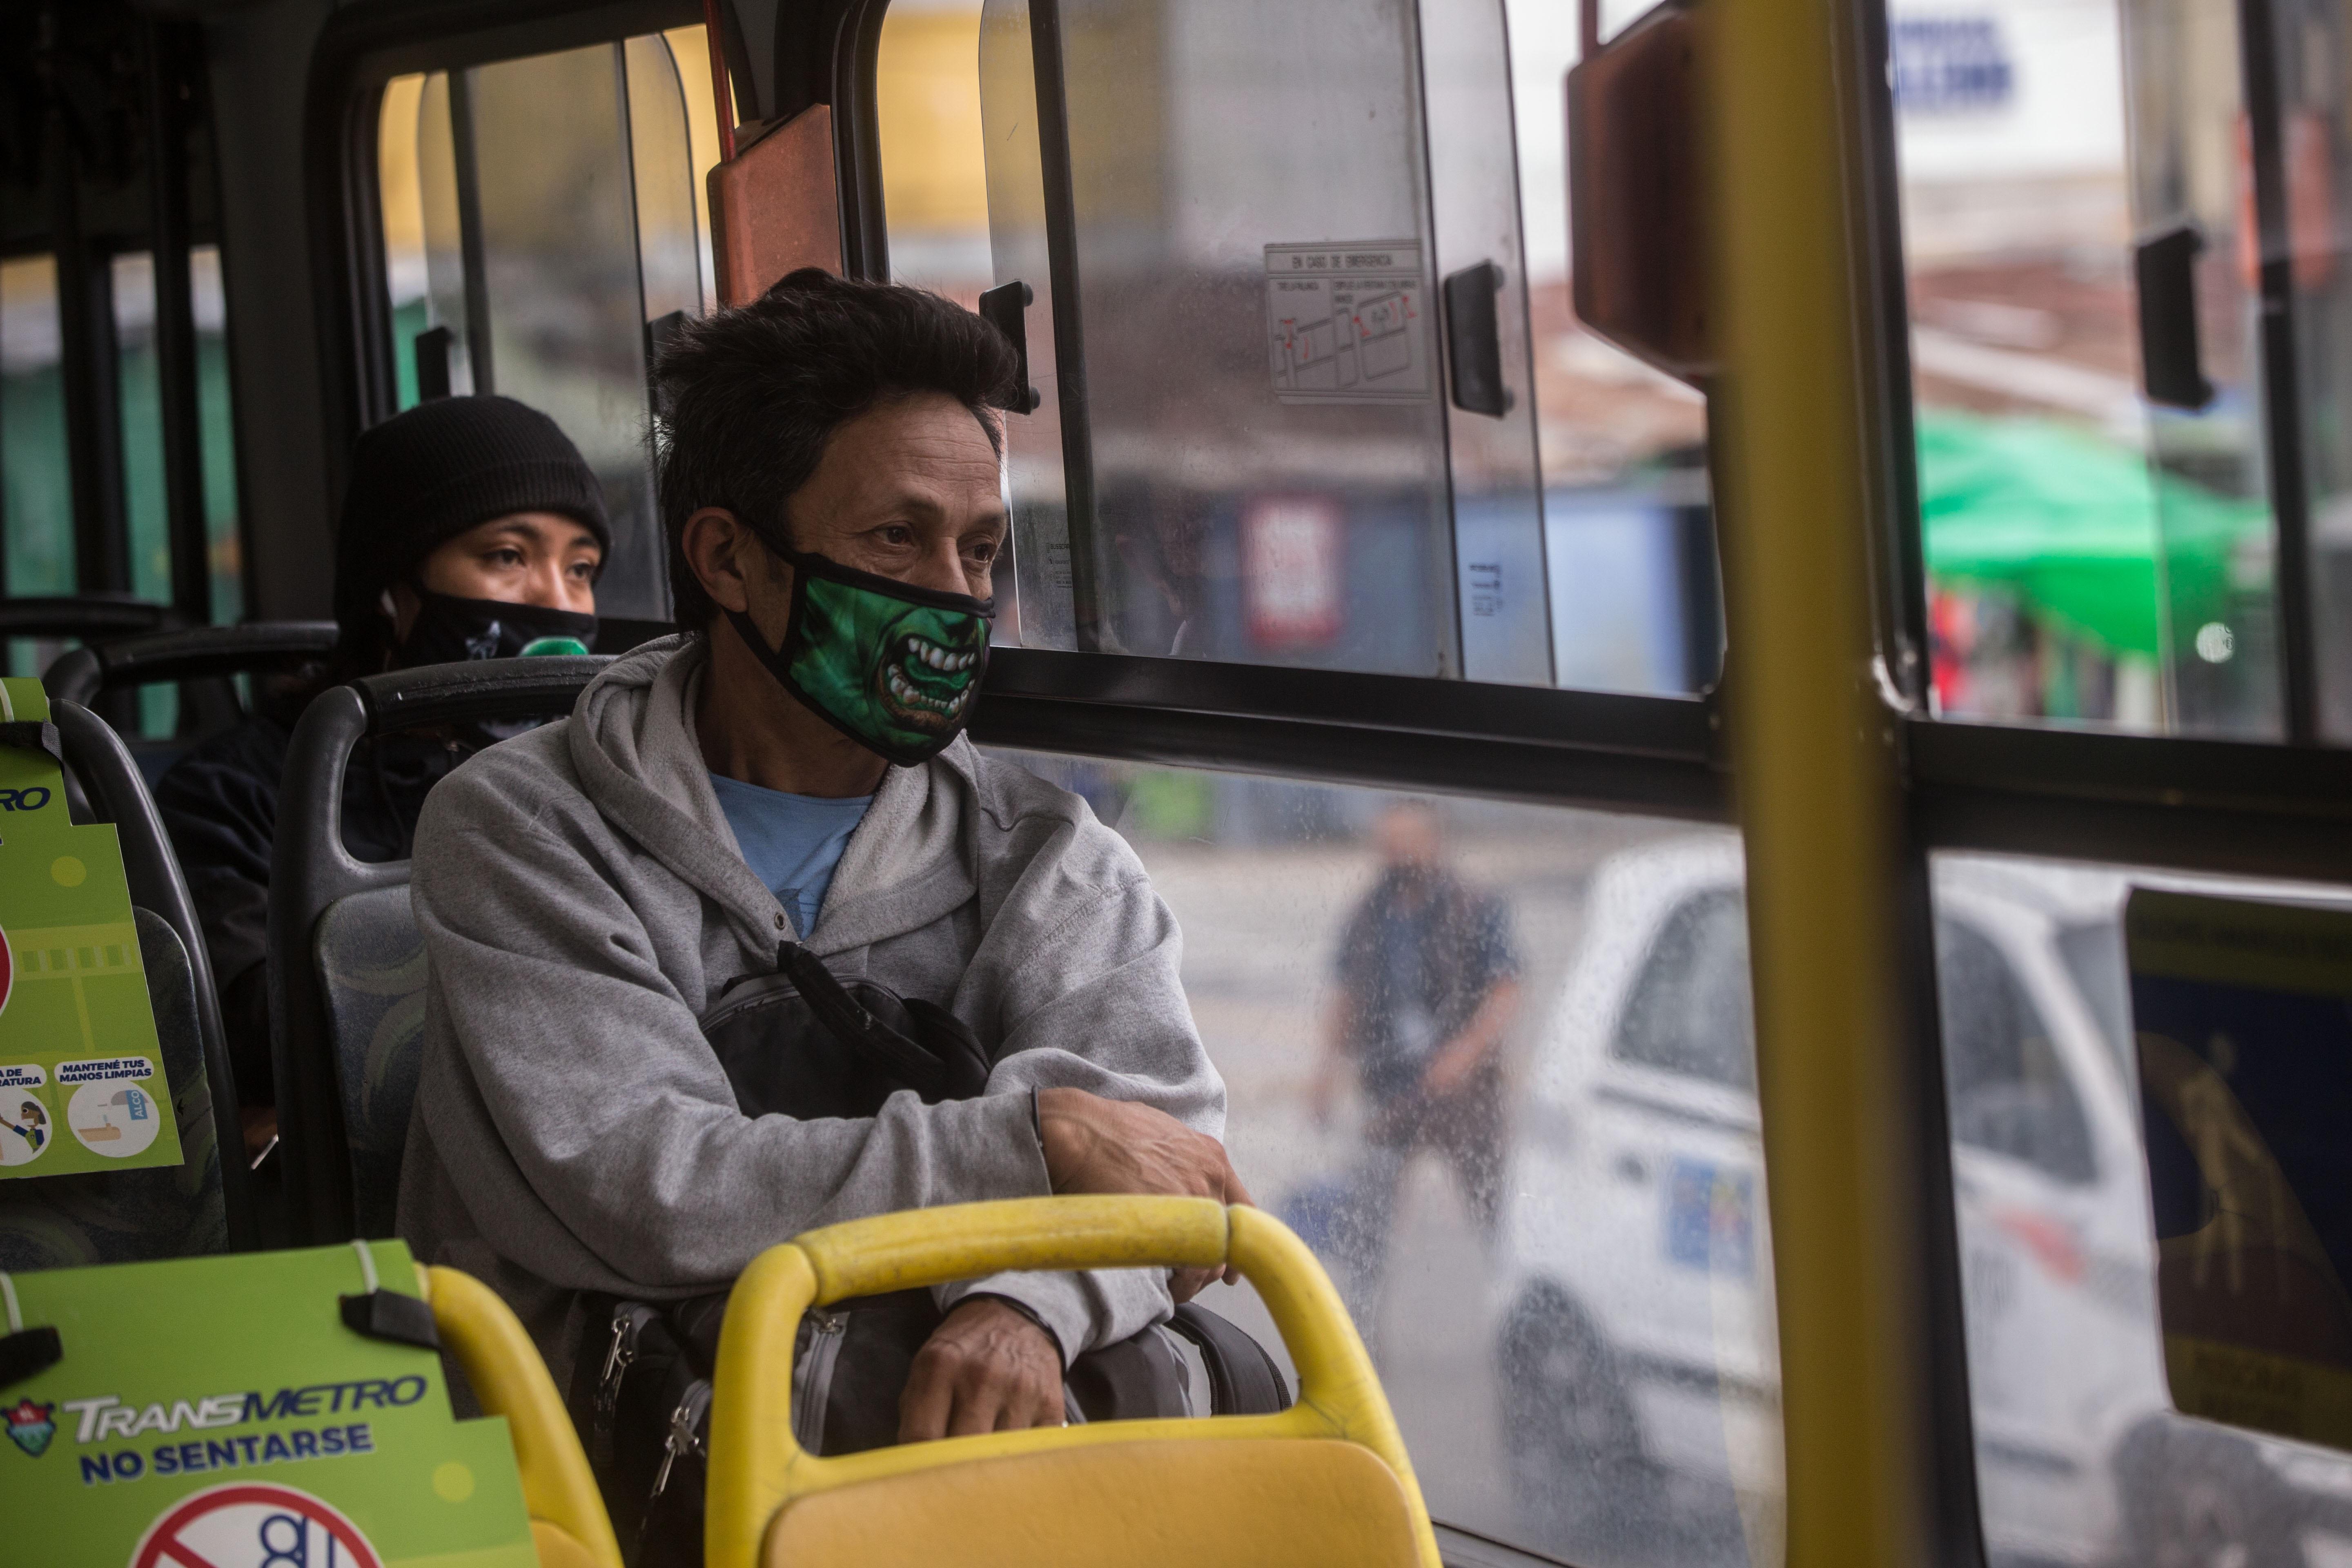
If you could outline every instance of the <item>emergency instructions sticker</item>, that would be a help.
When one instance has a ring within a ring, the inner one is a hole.
[[[1275,396],[1285,404],[1416,402],[1429,400],[1438,384],[1421,247],[1416,241],[1372,241],[1344,244],[1275,244],[1265,247],[1269,362]]]
[[[0,744],[0,1180],[180,1164],[182,1152],[142,961],[116,829],[109,825],[74,825],[68,817],[59,762],[37,748]],[[0,722],[34,723],[47,719],[47,702],[37,679],[0,679]]]

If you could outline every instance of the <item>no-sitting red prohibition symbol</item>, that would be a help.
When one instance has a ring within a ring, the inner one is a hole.
[[[149,1528],[131,1559],[131,1568],[383,1568],[383,1560],[355,1525],[330,1505],[305,1492],[274,1484],[246,1483],[219,1486],[194,1494],[173,1506]]]

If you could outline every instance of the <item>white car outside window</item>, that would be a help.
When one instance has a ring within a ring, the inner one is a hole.
[[[1584,942],[1531,1047],[1529,1100],[1502,1232],[1504,1315],[1499,1380],[1516,1431],[1517,1505],[1551,1547],[1577,1563],[1763,1561],[1749,1546],[1779,1542],[1778,1370],[1738,848],[1709,842],[1648,847],[1619,856],[1597,871]],[[2273,1447],[2168,1415],[2153,1296],[2153,1252],[2114,925],[2122,885],[2116,878],[1973,862],[1939,866],[1936,887],[1943,1029],[1979,1479],[1989,1546],[1996,1562],[2106,1563],[2138,1542],[2198,1545],[2178,1562],[2268,1562],[2247,1536],[2275,1484],[2260,1455]],[[2227,1517],[2182,1521],[2183,1499],[2219,1470],[2230,1473]]]

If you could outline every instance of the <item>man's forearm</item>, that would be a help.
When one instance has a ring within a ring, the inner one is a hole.
[[[1430,1076],[1441,1081],[1465,1074],[1481,1064],[1496,1051],[1517,1012],[1520,988],[1515,980],[1499,981],[1464,1027],[1442,1048],[1431,1064]]]

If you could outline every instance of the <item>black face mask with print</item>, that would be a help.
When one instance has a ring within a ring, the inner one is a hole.
[[[410,667],[490,658],[556,654],[586,654],[593,648],[599,626],[596,616],[515,602],[468,598],[419,589],[420,609],[399,649],[402,665]]]

